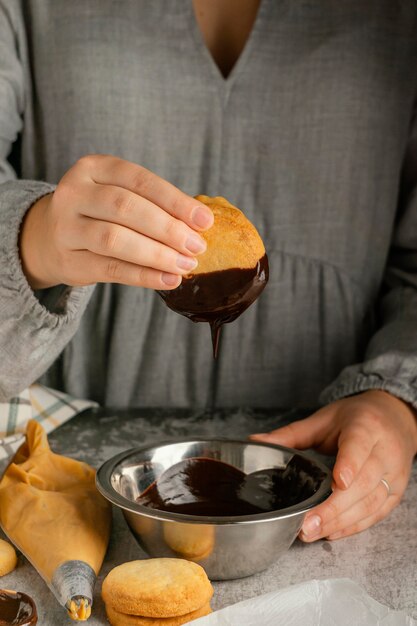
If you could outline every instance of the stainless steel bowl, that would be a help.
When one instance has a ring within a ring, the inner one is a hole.
[[[307,454],[285,447],[248,441],[213,439],[194,439],[165,442],[157,445],[132,449],[121,453],[104,463],[97,473],[97,487],[104,497],[121,509],[133,534],[146,553],[153,557],[178,557],[187,558],[202,565],[211,579],[220,580],[244,577],[266,569],[293,543],[301,527],[306,512],[327,498],[331,492],[331,473],[328,468]],[[297,455],[301,457],[304,469],[296,479],[307,482],[312,495],[292,506],[272,512],[243,516],[223,517],[193,516],[157,510],[138,504],[136,500],[163,472],[179,461],[189,458],[201,457],[217,459],[234,466],[248,473],[273,468],[284,468]]]

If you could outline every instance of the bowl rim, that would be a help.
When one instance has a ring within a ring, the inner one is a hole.
[[[117,454],[106,461],[97,469],[95,481],[98,491],[110,502],[125,511],[151,518],[170,522],[194,523],[210,525],[221,525],[248,524],[288,518],[305,513],[327,499],[331,494],[332,474],[331,469],[308,453],[302,451],[277,444],[240,439],[232,439],[224,437],[191,437],[187,438],[175,438],[128,449]],[[299,503],[282,509],[258,514],[231,516],[201,516],[170,512],[151,508],[130,500],[115,490],[111,484],[111,476],[117,465],[132,455],[158,448],[183,443],[217,443],[215,442],[260,446],[280,450],[301,456],[317,466],[324,472],[325,476],[319,488],[313,495]]]

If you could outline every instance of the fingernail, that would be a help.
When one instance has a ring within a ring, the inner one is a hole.
[[[198,206],[199,207],[194,208],[191,215],[192,220],[195,225],[200,228],[209,228],[212,224],[214,220],[214,217],[211,211],[207,208]]]
[[[353,480],[353,475],[352,471],[348,468],[344,468],[340,473],[340,479],[346,489],[350,486]]]
[[[179,276],[172,274],[166,273],[162,273],[161,275],[161,279],[165,284],[169,286],[173,286],[178,284]]]
[[[176,263],[177,267],[184,270],[191,270],[195,268],[198,264],[197,260],[194,258],[189,257],[182,255],[178,255]]]
[[[202,238],[197,235],[191,235],[186,239],[185,247],[193,254],[198,254],[203,252],[206,250],[207,246],[206,242]]]
[[[308,537],[317,535],[319,533],[321,526],[321,518],[316,515],[312,515],[305,520],[302,527],[302,533]]]

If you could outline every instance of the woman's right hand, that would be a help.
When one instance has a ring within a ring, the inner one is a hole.
[[[110,282],[156,289],[173,289],[180,284],[182,275],[189,273],[197,266],[196,255],[205,251],[206,243],[197,232],[209,228],[213,222],[213,215],[210,209],[145,168],[115,157],[102,155],[92,155],[81,158],[63,177],[54,192],[35,203],[27,213],[22,226],[20,241],[20,252],[24,270],[32,289],[42,289],[60,284],[83,286],[100,282]]]

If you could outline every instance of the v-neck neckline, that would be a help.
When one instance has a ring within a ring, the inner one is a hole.
[[[196,52],[200,57],[204,66],[208,77],[218,85],[218,87],[228,92],[246,65],[260,36],[269,0],[261,0],[252,28],[248,36],[244,46],[240,54],[228,75],[224,76],[208,48],[205,41],[195,15],[192,1],[188,0],[187,4],[188,8],[188,30],[193,40]]]

